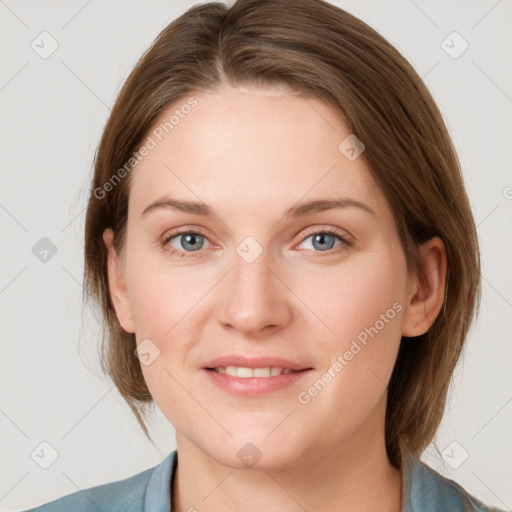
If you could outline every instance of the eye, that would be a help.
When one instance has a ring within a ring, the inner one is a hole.
[[[187,253],[197,252],[204,248],[205,242],[208,239],[200,233],[192,231],[183,231],[174,233],[167,237],[163,243],[163,245],[169,248],[172,254],[181,253],[182,258]]]
[[[328,253],[326,256],[331,255],[352,246],[353,242],[345,237],[343,233],[333,228],[326,228],[328,229],[319,230],[310,234],[304,238],[299,247],[315,251],[313,252]],[[162,245],[172,253],[184,257],[195,257],[200,255],[195,253],[200,253],[201,249],[205,249],[205,241],[210,243],[207,237],[199,232],[187,230],[172,233],[165,237]],[[305,247],[301,247],[311,238],[312,248]],[[337,240],[339,245],[335,246]]]
[[[330,254],[336,253],[340,250],[343,250],[353,245],[353,242],[349,240],[339,231],[333,228],[329,228],[323,230],[314,232],[303,239],[301,246],[306,243],[307,240],[311,239],[312,250],[316,252],[327,252]],[[336,240],[340,242],[338,246],[335,246]],[[304,248],[310,249],[307,247],[301,247]]]

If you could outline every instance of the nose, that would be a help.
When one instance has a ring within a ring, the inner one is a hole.
[[[255,261],[249,263],[235,253],[232,271],[226,276],[218,311],[218,320],[225,328],[238,331],[248,336],[266,335],[281,329],[288,325],[292,319],[292,305],[289,300],[293,295],[284,283],[283,277],[279,276],[279,272],[269,266],[269,261],[264,251]]]

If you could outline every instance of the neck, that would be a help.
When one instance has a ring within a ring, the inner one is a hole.
[[[402,473],[390,464],[385,447],[384,436],[365,435],[363,426],[350,442],[343,441],[322,451],[315,447],[301,452],[301,456],[285,467],[268,469],[255,467],[242,469],[235,469],[219,463],[183,436],[177,433],[178,465],[174,482],[172,511],[177,512],[186,512],[190,510],[235,511],[243,510],[249,512],[263,510],[285,512],[294,512],[308,510],[322,510],[326,512],[367,512],[371,511],[388,512],[397,512],[401,510],[402,498]]]

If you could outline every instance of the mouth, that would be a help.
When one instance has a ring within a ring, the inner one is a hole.
[[[298,370],[293,370],[289,368],[277,367],[261,367],[257,368],[230,366],[211,368],[206,368],[207,370],[233,377],[244,378],[267,378],[305,371],[308,369]]]
[[[249,358],[241,356],[229,356],[212,360],[201,368],[218,389],[235,395],[247,397],[257,397],[295,385],[307,375],[313,368],[280,358],[258,357]]]
[[[280,357],[260,356],[251,356],[251,357],[234,354],[217,358],[206,362],[203,366],[203,368],[221,373],[225,373],[232,376],[237,376],[242,378],[258,376],[265,377],[276,376],[285,373],[297,372],[307,369],[313,369],[309,366],[305,365],[286,359]],[[253,375],[250,371],[255,371],[261,375]],[[237,373],[234,374],[235,369]]]

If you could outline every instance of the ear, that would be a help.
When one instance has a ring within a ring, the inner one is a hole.
[[[413,337],[426,333],[437,317],[443,304],[446,282],[446,273],[447,263],[445,245],[439,237],[434,237],[419,247],[424,271],[423,275],[410,275],[408,282],[408,294],[405,303],[402,328],[402,336]]]
[[[134,324],[132,319],[127,290],[125,282],[122,262],[113,244],[114,234],[112,229],[106,229],[103,234],[103,239],[108,251],[108,281],[111,300],[114,306],[119,323],[126,332],[131,333],[135,333]]]

